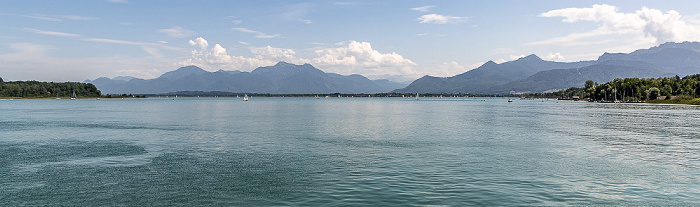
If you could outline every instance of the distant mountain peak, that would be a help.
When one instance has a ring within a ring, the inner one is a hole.
[[[199,67],[192,65],[189,66],[181,67],[174,71],[167,72],[160,76],[159,78],[164,78],[173,80],[182,78],[190,75],[195,74],[209,73],[210,72],[204,70]]]
[[[485,66],[493,65],[497,65],[497,63],[493,62],[495,61],[490,60],[488,61],[482,65],[482,67]]]
[[[204,70],[199,67],[194,65],[188,65],[190,66],[186,66],[178,68],[176,71],[179,70]]]
[[[520,58],[515,61],[519,61],[524,60],[529,61],[542,61],[542,59],[541,58],[534,54],[530,54],[530,55],[523,57]]]
[[[278,63],[273,66],[282,66],[291,65],[295,65],[284,61],[279,61]]]
[[[118,76],[113,78],[112,79],[112,80],[116,80],[127,81],[134,79],[135,79],[135,77],[129,76]]]

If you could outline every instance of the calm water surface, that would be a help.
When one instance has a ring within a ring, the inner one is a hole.
[[[601,104],[531,100],[518,100],[509,104],[506,99],[476,98],[413,99],[391,98],[253,98],[248,103],[235,98],[172,98],[80,100],[0,100],[0,206],[37,205],[70,205],[185,206],[202,205],[235,206],[284,205],[300,206],[417,205],[538,205],[637,205],[700,206],[700,108],[694,106],[631,104]]]

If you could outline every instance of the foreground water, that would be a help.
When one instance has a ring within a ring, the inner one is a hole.
[[[108,205],[146,206],[199,205],[248,206],[269,205],[322,206],[345,205],[590,205],[700,205],[700,108],[692,106],[632,104],[601,104],[531,100],[518,100],[509,104],[505,99],[463,98],[414,100],[398,98],[254,98],[247,102],[234,98],[215,98],[67,100],[0,100],[0,206],[35,205],[68,205],[85,206]]]

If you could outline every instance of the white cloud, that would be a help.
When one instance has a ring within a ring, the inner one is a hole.
[[[198,46],[203,50],[207,49],[208,45],[208,41],[201,37],[199,37],[194,40],[189,40],[189,44],[193,46]]]
[[[63,19],[80,20],[86,21],[91,20],[96,20],[99,18],[93,17],[80,16],[74,15],[62,15],[59,17],[65,18]]]
[[[550,53],[544,58],[545,60],[556,61],[560,61],[565,60],[565,58],[561,53],[557,52],[558,53]]]
[[[72,37],[84,41],[95,42],[106,43],[121,44],[130,45],[145,46],[154,47],[171,50],[181,50],[181,48],[169,46],[161,44],[145,42],[133,41],[121,40],[102,38],[87,37],[79,34],[68,33],[52,31],[48,31],[29,28],[24,28],[24,29],[33,33],[40,34],[56,36],[68,37]]]
[[[302,18],[296,20],[306,24],[312,24],[312,20],[306,19],[300,19]]]
[[[415,76],[420,75],[412,68],[417,65],[413,61],[404,58],[400,55],[396,53],[381,53],[371,47],[370,43],[353,41],[342,46],[333,48],[321,48],[314,51],[315,57],[308,58],[300,57],[295,50],[284,48],[276,48],[271,46],[259,47],[248,47],[250,54],[240,56],[228,54],[227,49],[216,43],[212,48],[208,47],[209,43],[203,38],[200,37],[194,40],[190,40],[190,44],[198,49],[192,50],[190,59],[178,63],[179,66],[192,65],[196,65],[210,71],[222,69],[227,70],[240,70],[249,71],[258,67],[273,65],[279,61],[283,61],[298,64],[309,63],[326,72],[337,73],[347,75],[351,74],[374,75],[394,75]]]
[[[436,14],[428,14],[422,16],[417,19],[418,20],[422,23],[442,24],[455,23],[464,22],[468,20],[469,19],[468,17],[464,17],[448,16]]]
[[[248,33],[255,34],[255,38],[275,38],[280,36],[279,34],[271,35],[266,34],[258,31],[251,30],[247,28],[231,28],[233,29],[242,32]]]
[[[418,65],[409,59],[405,59],[400,55],[394,52],[390,53],[382,53],[372,48],[370,42],[362,42],[352,41],[345,47],[321,49],[314,51],[318,57],[311,59],[311,64],[321,66],[328,68],[335,72],[343,74],[356,74],[381,75],[386,74],[393,75],[416,76],[417,72],[412,68]]]
[[[309,61],[304,59],[295,57],[296,53],[293,49],[280,48],[276,48],[269,46],[263,47],[249,47],[250,52],[254,54],[256,59],[265,60],[269,60],[277,62],[280,61],[301,64],[308,62]]]
[[[580,21],[589,21],[602,23],[599,27],[591,31],[580,33],[574,33],[563,37],[559,37],[541,41],[526,43],[529,45],[544,45],[551,44],[568,46],[573,45],[578,45],[599,44],[606,43],[612,39],[627,40],[632,39],[637,42],[642,41],[657,44],[667,42],[697,41],[700,40],[700,25],[688,24],[677,11],[671,10],[664,13],[660,10],[644,7],[632,13],[626,13],[618,12],[617,7],[609,5],[603,4],[601,5],[594,5],[589,8],[567,8],[549,11],[539,15],[543,17],[563,17],[563,22],[572,23]],[[630,34],[633,38],[629,38]]]
[[[232,19],[231,22],[233,22],[235,24],[241,24],[243,21],[239,19],[235,16],[228,16],[225,18]]]
[[[122,3],[124,4],[129,2],[126,0],[107,0],[108,2],[115,3]]]
[[[172,26],[171,28],[167,29],[159,29],[158,32],[167,34],[169,36],[177,38],[182,38],[189,37],[195,34],[197,34],[196,33],[190,30],[185,29],[179,26]]]
[[[437,67],[437,70],[431,71],[431,75],[442,77],[449,77],[457,75],[473,69],[474,67],[467,69],[468,66],[466,67],[454,61],[449,61],[451,62],[445,62],[441,64]]]
[[[420,7],[410,8],[412,10],[422,12],[430,12],[432,8],[436,7],[433,5],[427,5],[429,6],[424,6]]]
[[[237,41],[241,44],[244,45],[251,45],[247,42],[241,41]]]
[[[95,17],[90,17],[74,15],[48,15],[38,14],[34,14],[32,15],[22,15],[20,16],[31,18],[43,20],[52,21],[62,21],[67,19],[70,20],[79,20],[83,21],[94,20],[100,19]]]
[[[47,31],[35,29],[29,28],[24,28],[24,29],[33,33],[40,34],[57,36],[72,37],[82,37],[82,35],[69,33],[59,32],[51,31]]]
[[[509,56],[511,60],[517,60],[517,59],[525,57],[525,55],[523,54],[519,54],[521,55],[511,55]]]
[[[61,19],[50,17],[45,16],[47,15],[21,15],[25,17],[32,18],[41,20],[54,21],[62,21]]]
[[[292,57],[294,55],[293,51],[289,52],[290,49],[281,49],[269,47],[261,48],[252,48],[251,51],[255,57],[249,57],[229,55],[226,49],[220,45],[216,43],[210,50],[208,41],[201,37],[199,37],[194,40],[189,41],[190,46],[191,45],[199,48],[191,51],[191,58],[177,63],[178,66],[195,65],[209,71],[215,71],[220,69],[229,70],[240,70],[249,71],[258,67],[272,65],[281,60],[271,59],[271,57],[287,57],[291,53]]]

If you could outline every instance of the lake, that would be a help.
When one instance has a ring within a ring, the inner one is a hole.
[[[417,100],[406,98],[314,98],[252,97],[246,102],[236,98],[171,98],[138,99],[20,100],[0,100],[0,206],[43,205],[99,206],[108,205],[133,206],[255,206],[286,205],[297,206],[401,206],[446,205],[450,206],[595,205],[629,205],[700,206],[700,107],[683,105],[609,104],[548,100],[516,100],[511,103],[501,98],[424,98]]]

